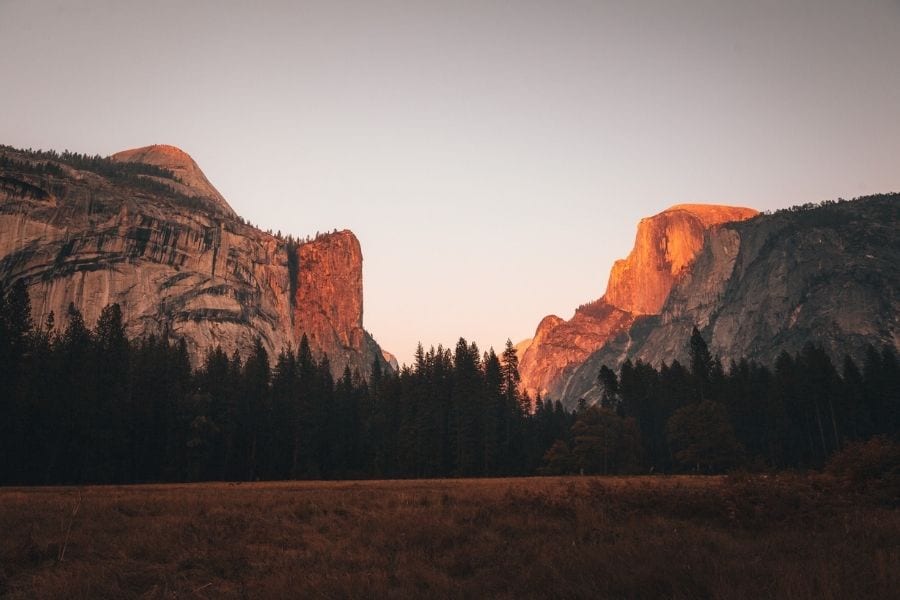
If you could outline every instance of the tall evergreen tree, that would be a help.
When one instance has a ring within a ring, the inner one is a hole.
[[[126,336],[119,304],[110,304],[102,310],[94,332],[96,344],[96,400],[92,441],[95,446],[95,462],[91,465],[93,472],[91,479],[101,482],[127,481],[132,479],[133,461],[129,440],[133,433],[130,426],[130,419],[133,409],[128,375],[130,371],[130,344]]]
[[[456,346],[454,357],[454,376],[453,399],[455,411],[456,439],[455,438],[456,470],[458,475],[470,476],[480,474],[482,463],[482,436],[480,418],[480,406],[482,383],[480,379],[480,358],[477,346],[468,344],[465,339],[460,338]]]
[[[254,343],[253,349],[244,365],[242,394],[238,412],[243,435],[241,436],[243,453],[242,462],[245,478],[251,482],[259,477],[260,464],[265,462],[270,453],[268,443],[271,424],[267,417],[271,412],[269,392],[270,370],[268,354],[258,337]]]
[[[509,419],[506,408],[509,404],[509,398],[506,392],[506,386],[518,384],[506,378],[503,367],[492,347],[485,355],[483,360],[484,386],[481,411],[482,415],[481,427],[483,432],[483,474],[490,476],[504,471],[509,467],[504,460],[509,449],[504,447],[504,442],[508,442],[506,435],[507,423]]]
[[[694,326],[689,342],[691,369],[691,373],[696,383],[698,395],[698,401],[702,401],[710,399],[711,389],[711,380],[715,366],[715,362],[709,350],[706,342],[698,329]]]
[[[279,352],[273,374],[271,394],[272,398],[272,436],[275,449],[271,467],[272,477],[279,479],[288,479],[291,475],[293,454],[295,447],[295,438],[299,417],[299,374],[297,360],[293,350],[290,346]]]
[[[30,300],[24,281],[20,279],[7,292],[0,284],[0,451],[5,458],[0,469],[0,482],[20,480],[23,475],[20,471],[20,466],[26,457],[21,450],[27,440],[27,425],[26,420],[27,406],[24,376],[27,352],[33,331]]]

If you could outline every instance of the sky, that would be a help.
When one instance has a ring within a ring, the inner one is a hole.
[[[602,296],[612,262],[629,254],[639,219],[678,203],[726,203],[765,209],[900,190],[900,0],[577,2],[558,1],[279,2],[80,0],[0,0],[0,144],[104,154],[156,143],[174,144],[190,154],[238,213],[261,228],[300,236],[349,227],[360,239],[364,257],[364,323],[383,347],[410,363],[416,343],[453,345],[460,335],[484,348],[528,338],[547,313],[569,318],[577,306]]]

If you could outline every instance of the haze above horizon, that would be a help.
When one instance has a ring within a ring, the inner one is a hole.
[[[651,2],[643,3],[543,2],[300,2],[173,2],[0,0],[0,65],[5,79],[0,101],[0,144],[103,154],[157,143],[174,144],[190,154],[239,215],[265,229],[302,236],[332,229],[351,228],[360,239],[365,259],[365,325],[385,348],[410,363],[416,343],[452,345],[461,335],[485,348],[530,337],[541,318],[551,312],[568,319],[576,306],[602,296],[613,260],[628,255],[639,219],[680,203],[736,204],[764,210],[828,199],[900,190],[900,2]]]

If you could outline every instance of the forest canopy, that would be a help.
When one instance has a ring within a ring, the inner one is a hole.
[[[798,355],[782,354],[772,367],[742,360],[723,366],[696,329],[690,341],[690,365],[625,362],[617,372],[604,366],[597,375],[603,399],[593,407],[582,401],[574,412],[549,398],[530,398],[520,392],[517,355],[510,341],[499,356],[461,338],[454,348],[417,348],[414,363],[390,374],[378,359],[366,374],[346,370],[335,381],[327,355],[317,359],[304,336],[298,348],[284,348],[273,360],[259,341],[243,356],[214,349],[192,370],[185,342],[164,336],[128,340],[119,305],[108,305],[92,330],[72,304],[61,329],[52,313],[45,323],[33,324],[28,293],[21,281],[0,291],[0,467],[1,484],[123,483],[169,481],[488,476],[582,473],[721,472],[739,468],[761,470],[818,468],[846,445],[880,436],[896,439],[900,426],[900,371],[893,348],[870,348],[861,367],[847,356],[838,370],[822,348],[809,343]]]

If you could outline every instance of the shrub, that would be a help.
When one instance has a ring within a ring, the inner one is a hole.
[[[877,436],[865,441],[849,443],[841,450],[833,454],[826,466],[826,471],[850,485],[862,490],[872,490],[878,492],[892,504],[900,506],[900,443],[885,436]]]

